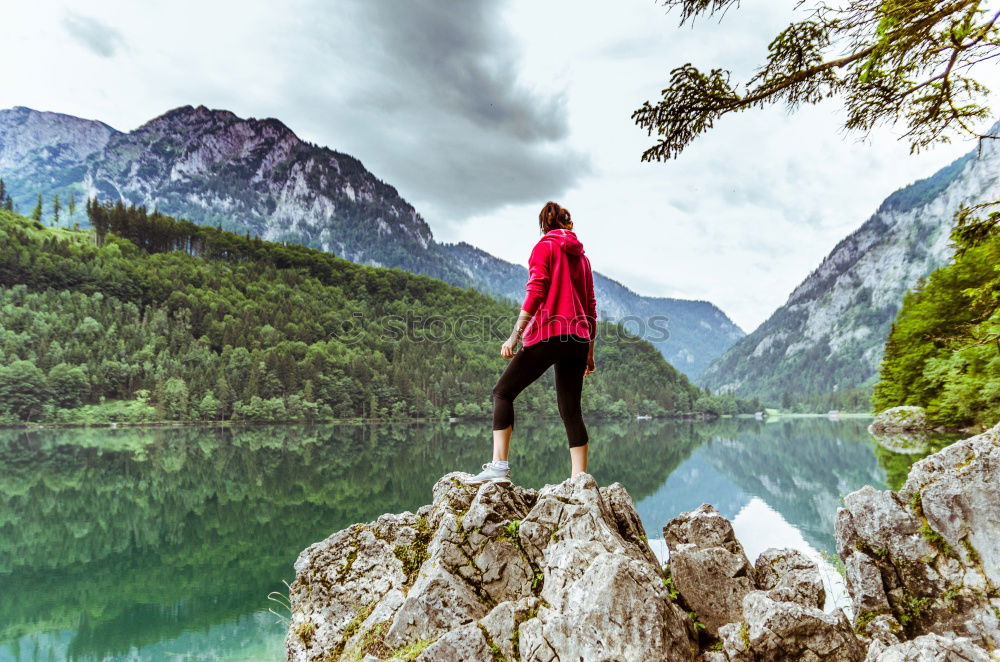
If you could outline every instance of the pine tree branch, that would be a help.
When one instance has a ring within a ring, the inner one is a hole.
[[[1000,10],[984,22],[973,25],[981,0],[957,0],[947,3],[882,0],[872,3],[856,0],[846,9],[832,8],[822,3],[812,12],[816,18],[792,24],[771,41],[769,62],[748,81],[748,88],[758,81],[763,83],[741,95],[729,84],[729,70],[714,69],[706,75],[688,63],[672,70],[670,85],[661,92],[662,98],[655,105],[647,101],[632,113],[632,120],[652,137],[654,131],[663,138],[642,153],[642,161],[674,159],[696,136],[708,130],[721,116],[784,99],[790,108],[800,103],[815,103],[838,92],[846,92],[851,115],[846,124],[847,129],[870,129],[875,122],[903,114],[911,127],[903,136],[913,136],[911,152],[937,140],[948,140],[942,133],[953,126],[979,139],[1000,137],[977,133],[967,120],[986,116],[990,110],[976,104],[957,105],[957,95],[983,94],[989,90],[965,76],[953,81],[957,68],[966,68],[1000,54],[996,52],[966,63],[961,59],[988,44],[991,49],[997,45],[993,37]],[[666,0],[667,7],[682,6],[682,21],[704,11],[730,7],[731,0]],[[839,36],[850,36],[855,50],[843,56],[803,67]],[[926,62],[947,54],[943,70],[926,80],[900,88],[910,70],[924,69]],[[841,79],[834,71],[860,65],[857,78]],[[935,31],[937,24],[952,17],[950,25]],[[916,94],[930,87],[930,94]],[[888,64],[895,69],[882,70]]]

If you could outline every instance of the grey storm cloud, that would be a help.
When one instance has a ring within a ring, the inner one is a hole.
[[[101,57],[110,58],[116,53],[118,48],[124,45],[125,41],[121,33],[116,29],[93,18],[72,12],[63,17],[62,24],[69,35],[89,50]]]
[[[501,3],[487,0],[446,3],[429,0],[382,2],[353,0],[314,5],[317,30],[302,53],[313,62],[308,86],[300,80],[288,81],[288,97],[297,107],[319,109],[306,118],[315,130],[341,142],[330,146],[344,150],[344,137],[364,163],[412,197],[420,212],[438,222],[454,222],[510,204],[548,200],[567,190],[592,167],[586,156],[569,147],[566,100],[560,88],[533,90],[518,82],[519,60],[513,39],[502,23]],[[315,62],[322,62],[326,71],[317,72]]]

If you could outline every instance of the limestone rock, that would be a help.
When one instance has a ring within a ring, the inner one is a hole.
[[[903,633],[903,628],[893,616],[886,614],[879,614],[870,621],[859,625],[856,629],[870,642],[868,655],[867,659],[871,659],[874,651],[880,652],[901,642],[901,637]]]
[[[993,587],[1000,585],[1000,511],[1000,423],[989,431],[955,443],[938,452],[919,461],[912,466],[907,480],[900,491],[900,497],[917,505],[930,526],[959,557],[964,566],[979,568]]]
[[[488,607],[473,588],[440,564],[432,565],[420,574],[403,603],[394,616],[384,638],[386,645],[392,647],[402,646],[411,641],[429,639],[486,615]]]
[[[520,624],[536,616],[541,603],[539,599],[533,596],[515,602],[509,601],[499,604],[485,617],[480,622],[483,632],[489,644],[496,647],[505,658],[512,660],[520,657],[518,642]]]
[[[469,475],[457,471],[440,478],[432,489],[433,504],[398,515],[386,515],[369,524],[356,524],[305,550],[296,563],[296,579],[291,589],[292,623],[285,643],[289,662],[329,658],[390,660],[399,657],[427,662],[462,660],[491,662],[495,655],[531,662],[557,659],[691,661],[695,648],[684,612],[671,602],[660,570],[630,496],[619,483],[600,488],[588,473],[534,491],[508,483],[464,484]]]
[[[954,444],[913,464],[908,479],[898,494],[866,487],[845,497],[845,507],[838,511],[836,525],[838,552],[846,566],[848,588],[854,603],[856,623],[864,623],[881,614],[891,615],[909,637],[932,633],[954,638],[967,637],[977,644],[1000,642],[1000,454],[1000,424],[989,431]]]
[[[642,553],[646,559],[655,565],[659,565],[658,559],[648,544],[643,526],[634,505],[632,498],[621,484],[616,482],[599,488],[600,493],[612,514],[617,529],[622,538],[632,544],[632,549],[636,549]]]
[[[747,594],[742,603],[743,621],[730,623],[721,628],[719,633],[725,653],[730,660],[750,661],[763,660],[800,660],[814,662],[859,662],[865,658],[865,649],[855,635],[847,618],[840,610],[829,613],[793,601],[775,601],[763,591],[755,590]]]
[[[406,578],[403,564],[394,552],[394,545],[414,545],[420,535],[416,516],[408,511],[397,515],[384,515],[371,525],[354,525],[310,546],[301,553],[295,564],[296,576],[290,595],[293,606],[289,631],[285,641],[289,660],[309,660],[313,650],[335,650],[371,613],[376,605],[386,597],[400,597]]]
[[[560,610],[542,606],[536,619],[526,621],[520,630],[520,650],[522,659],[549,662],[568,659],[577,660],[618,660],[622,662],[673,661],[691,660],[693,646],[688,640],[684,625],[670,604],[656,568],[622,554],[604,552],[595,558],[583,574],[566,593],[564,607]]]
[[[797,550],[770,548],[761,553],[755,564],[757,587],[767,592],[768,597],[774,600],[796,602],[805,606],[822,609],[825,602],[825,590],[816,563]]]
[[[927,429],[926,412],[921,406],[897,406],[878,413],[868,429],[873,434],[892,432],[918,431]]]
[[[668,581],[653,554],[630,496],[619,483],[601,487],[586,473],[536,491],[507,483],[465,484],[466,473],[445,474],[432,488],[432,504],[341,530],[300,553],[290,594],[292,613],[286,644],[288,662],[356,660],[367,662],[429,662],[517,660],[528,662],[692,661],[713,662],[862,662],[988,660],[1000,637],[1000,424],[994,429],[953,445],[916,463],[899,494],[866,487],[846,496],[836,518],[836,539],[854,606],[854,626],[841,611],[823,612],[824,589],[815,563],[795,549],[767,549],[751,567],[730,523],[708,504],[670,520],[662,531],[670,553]]]
[[[446,633],[421,652],[416,659],[420,662],[453,662],[457,660],[491,660],[490,645],[478,623],[469,623]]]
[[[989,662],[993,659],[987,651],[977,646],[970,640],[966,638],[949,638],[934,634],[927,634],[885,649],[875,657],[870,656],[866,662]]]
[[[708,633],[714,637],[722,625],[741,620],[742,599],[755,588],[754,571],[734,533],[731,524],[712,505],[704,504],[696,509],[682,514],[668,522],[662,531],[669,550],[669,563],[671,578],[685,605],[696,614]]]

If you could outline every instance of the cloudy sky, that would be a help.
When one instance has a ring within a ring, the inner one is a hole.
[[[127,131],[171,108],[187,104],[229,109],[243,117],[278,117],[304,139],[350,153],[414,204],[442,241],[467,241],[508,260],[524,263],[537,235],[537,212],[547,199],[568,206],[595,268],[643,294],[713,301],[748,333],[774,311],[840,239],[864,222],[890,192],[932,173],[975,146],[966,140],[912,156],[897,127],[878,128],[867,138],[842,131],[843,109],[833,100],[788,113],[781,106],[725,117],[673,161],[641,164],[639,155],[653,141],[629,119],[633,110],[664,88],[671,68],[690,62],[702,69],[730,68],[735,83],[745,81],[763,61],[771,37],[797,17],[794,0],[758,0],[678,28],[679,14],[651,0],[462,0],[362,0],[214,1],[35,0],[5,11],[0,108],[21,105],[101,120]],[[990,87],[1000,90],[993,64],[985,64],[977,76]]]

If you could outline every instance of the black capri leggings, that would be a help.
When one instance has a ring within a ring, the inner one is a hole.
[[[582,388],[589,349],[589,340],[575,335],[551,336],[518,351],[510,361],[492,391],[494,408],[493,415],[493,430],[503,430],[514,425],[513,401],[522,390],[541,376],[550,366],[555,365],[555,383],[559,413],[565,426],[569,447],[585,446],[589,440],[587,430],[582,419],[581,402]]]

